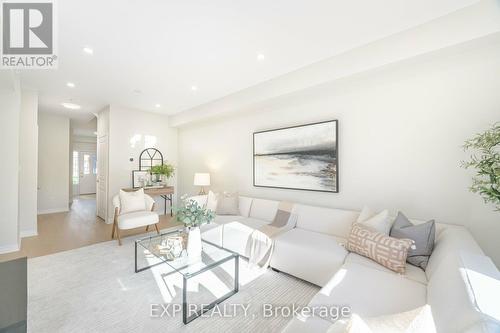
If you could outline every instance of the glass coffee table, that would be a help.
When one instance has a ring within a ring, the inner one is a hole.
[[[239,288],[239,255],[210,242],[202,240],[202,253],[201,257],[195,258],[191,258],[184,253],[179,258],[174,258],[160,250],[161,245],[165,242],[167,238],[177,237],[181,237],[182,231],[178,230],[142,238],[135,241],[135,272],[137,273],[151,268],[158,265],[165,264],[169,266],[176,272],[181,274],[183,278],[182,299],[183,324],[187,324],[238,292]],[[188,315],[187,289],[188,280],[202,273],[213,269],[231,260],[234,260],[234,287],[231,291],[190,315]],[[138,249],[144,252],[144,250],[159,259],[157,263],[139,268],[137,263]]]

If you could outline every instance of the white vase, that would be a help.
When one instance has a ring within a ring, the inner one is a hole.
[[[198,227],[193,227],[189,229],[188,235],[188,239],[187,250],[188,258],[192,258],[195,259],[201,257],[202,249],[200,228]]]

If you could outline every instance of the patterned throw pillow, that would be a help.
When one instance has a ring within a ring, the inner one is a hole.
[[[348,250],[369,258],[386,267],[396,272],[403,274],[405,271],[405,267],[408,251],[413,244],[413,240],[407,239],[397,239],[383,234],[371,228],[358,223],[353,225],[345,248]]]

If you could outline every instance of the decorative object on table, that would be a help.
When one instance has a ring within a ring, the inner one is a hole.
[[[475,169],[476,174],[472,179],[472,184],[469,190],[474,193],[479,193],[482,197],[485,203],[492,203],[495,207],[495,211],[500,211],[500,122],[497,122],[489,129],[482,133],[478,134],[473,138],[465,142],[464,146],[464,150],[473,152],[469,161],[463,161],[462,166],[467,169],[471,168]]]
[[[141,153],[139,159],[139,170],[150,170],[155,166],[159,165],[163,165],[163,155],[158,149],[154,148],[145,148]]]
[[[155,179],[154,180],[155,182],[164,184],[166,183],[168,179],[172,178],[174,176],[175,170],[174,166],[170,164],[164,162],[164,164],[160,165],[156,165],[151,168],[151,172]]]
[[[427,222],[415,225],[402,213],[399,212],[394,222],[389,236],[401,239],[412,239],[415,243],[415,249],[410,248],[408,253],[407,262],[413,265],[421,268],[425,270],[434,247],[435,237],[435,221],[431,220]]]
[[[327,192],[338,192],[338,120],[322,122],[263,131],[253,133],[253,185],[259,187],[267,187]]]
[[[184,224],[188,234],[187,251],[189,257],[195,258],[200,256],[202,251],[201,246],[201,239],[200,226],[211,222],[216,217],[214,212],[203,207],[194,200],[190,200],[186,195],[181,198],[182,206],[174,208],[176,220]]]
[[[162,240],[160,244],[157,245],[156,249],[159,255],[164,255],[165,259],[170,261],[178,258],[181,256],[184,249],[183,242],[185,241],[181,235],[171,235]]]
[[[147,187],[150,181],[150,172],[146,170],[133,170],[132,173],[132,187],[134,188]]]
[[[201,188],[199,194],[200,195],[206,195],[205,188],[203,187],[210,186],[210,174],[208,173],[195,173],[194,178],[194,186],[200,186]]]

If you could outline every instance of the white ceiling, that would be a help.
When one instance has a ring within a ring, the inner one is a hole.
[[[21,77],[23,86],[39,89],[40,110],[64,113],[76,117],[100,110],[109,103],[169,114],[174,114],[211,101],[318,61],[421,24],[474,3],[478,0],[350,0],[273,0],[195,0],[185,1],[157,0],[58,0],[58,24],[59,68],[55,70],[39,70],[23,71]],[[80,111],[62,109],[60,103],[69,101],[83,105]],[[84,46],[93,47],[93,56],[82,52]],[[266,56],[263,61],[256,60],[259,52]],[[65,86],[68,81],[75,83],[75,89]],[[197,91],[190,90],[193,85],[198,87]],[[158,102],[162,108],[154,108]]]

